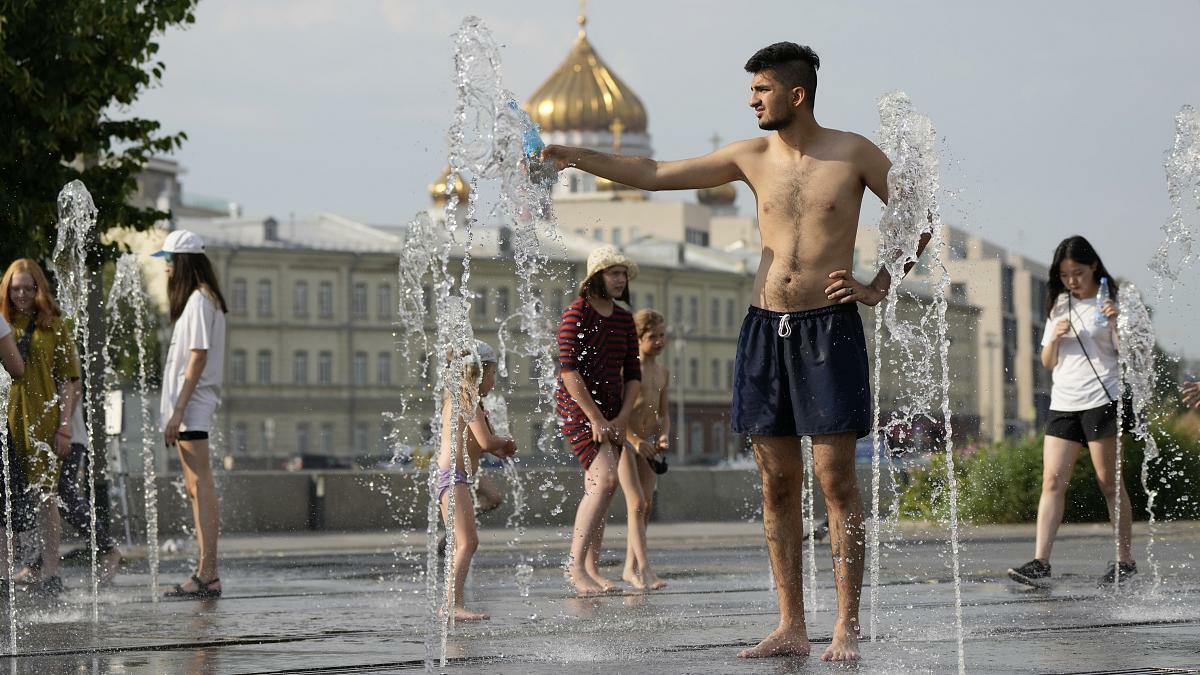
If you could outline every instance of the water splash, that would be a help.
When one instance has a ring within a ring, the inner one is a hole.
[[[102,383],[93,381],[92,370],[95,355],[91,353],[87,306],[92,290],[92,275],[88,267],[88,256],[96,236],[95,227],[98,213],[90,194],[81,181],[73,180],[62,189],[57,199],[59,221],[56,244],[52,254],[50,267],[58,282],[57,297],[72,332],[73,343],[83,348],[80,361],[83,377],[85,394],[81,401],[90,432],[94,425],[92,402],[95,392],[102,391]],[[90,513],[89,542],[91,558],[91,591],[93,624],[99,621],[98,556],[96,537],[96,462],[94,456],[87,460],[87,475]],[[97,439],[91,437],[88,452],[94,454]]]
[[[913,433],[923,427],[940,427],[946,463],[949,539],[955,595],[955,622],[959,672],[965,672],[957,508],[957,483],[954,471],[952,416],[949,399],[950,378],[946,313],[949,275],[943,263],[944,242],[938,202],[939,189],[937,136],[929,118],[917,113],[905,92],[892,92],[880,98],[880,146],[893,162],[888,175],[888,199],[879,224],[878,262],[892,277],[891,291],[875,310],[874,430],[872,434],[872,512],[868,531],[871,550],[870,636],[876,640],[880,573],[880,472],[885,438],[909,445],[936,442],[937,438],[922,438]],[[881,420],[882,365],[886,340],[891,371],[900,375],[892,405],[893,411],[886,423]],[[925,266],[929,273],[924,294],[903,285],[906,267],[917,263],[921,240],[926,237]]]
[[[1150,405],[1155,396],[1156,375],[1155,334],[1150,313],[1137,288],[1131,283],[1125,283],[1119,290],[1118,296],[1120,311],[1116,322],[1120,346],[1118,357],[1121,370],[1122,392],[1128,391],[1132,398],[1134,416],[1131,434],[1145,445],[1143,461],[1140,470],[1141,481],[1147,494],[1148,533],[1146,555],[1156,591],[1161,581],[1159,567],[1154,555],[1155,525],[1155,502],[1157,490],[1151,483],[1149,476],[1150,465],[1160,458],[1160,449],[1149,427]],[[1120,560],[1119,534],[1120,526],[1120,480],[1118,480],[1115,526],[1117,542],[1117,555],[1116,560]],[[1118,433],[1117,465],[1116,476],[1122,476],[1120,438]],[[1119,589],[1120,575],[1114,575],[1114,585]],[[1118,407],[1123,416],[1124,405]]]
[[[814,467],[812,436],[804,436],[801,440],[801,446],[804,464],[804,481],[802,485],[802,497],[805,525],[805,529],[808,534],[806,587],[802,590],[809,620],[813,619],[818,610],[816,560],[817,523],[815,518]]]
[[[142,444],[141,450],[143,469],[143,500],[150,579],[149,589],[152,602],[158,602],[160,598],[158,591],[159,557],[157,486],[156,481],[155,430],[151,407],[145,403],[150,400],[149,372],[150,356],[146,351],[149,311],[137,257],[131,253],[125,253],[118,259],[106,307],[106,323],[105,358],[110,378],[115,382],[115,374],[112,370],[116,360],[118,346],[127,353],[133,350],[136,359],[135,388],[140,400],[140,425]]]
[[[0,460],[3,466],[4,521],[6,562],[6,579],[13,579],[15,574],[14,559],[14,540],[12,490],[12,460],[14,454],[10,454],[8,424],[0,424]],[[14,583],[7,583],[9,643],[9,654],[17,655],[16,587]],[[0,367],[0,409],[7,415],[12,379],[6,370]]]
[[[1180,272],[1196,259],[1195,245],[1200,227],[1200,112],[1186,104],[1175,117],[1175,134],[1174,143],[1164,162],[1169,199],[1172,207],[1171,215],[1161,228],[1165,238],[1147,266],[1155,274],[1155,291],[1160,300],[1168,285],[1172,288],[1178,283]]]

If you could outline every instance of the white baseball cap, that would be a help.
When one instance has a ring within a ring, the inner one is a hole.
[[[203,241],[200,236],[189,230],[181,229],[170,232],[165,239],[161,250],[151,255],[157,257],[163,257],[169,254],[182,253],[204,253],[205,249]]]

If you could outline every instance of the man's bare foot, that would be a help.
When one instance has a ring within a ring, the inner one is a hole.
[[[465,622],[489,620],[491,616],[486,613],[472,610],[463,607],[455,607],[455,621],[463,621]]]
[[[647,572],[644,576],[645,586],[651,590],[659,590],[668,586],[667,582],[661,579],[655,574],[652,572]]]
[[[616,583],[606,578],[597,570],[585,569],[586,573],[593,582],[602,589],[603,593],[609,593],[614,591],[617,587]]]
[[[581,597],[591,597],[605,594],[607,590],[596,582],[583,568],[574,569],[568,570],[568,578],[570,582],[574,587],[577,595]]]
[[[779,656],[793,656],[802,657],[810,655],[811,647],[804,626],[788,627],[780,626],[756,646],[739,652],[738,657],[743,658],[759,658]]]
[[[626,567],[623,572],[622,576],[622,580],[636,587],[640,580],[637,571],[635,567]]]
[[[860,660],[859,643],[859,631],[838,621],[834,628],[831,644],[819,658],[823,661],[833,661],[837,662],[856,661]]]
[[[122,557],[118,549],[114,547],[100,556],[99,561],[100,573],[99,584],[104,585],[111,584],[117,573]]]

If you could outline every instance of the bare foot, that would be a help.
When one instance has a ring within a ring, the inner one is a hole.
[[[639,582],[638,575],[636,568],[626,567],[622,575],[622,580],[636,587]]]
[[[820,657],[822,661],[833,661],[837,662],[856,661],[860,660],[859,645],[859,631],[855,628],[850,628],[839,620],[834,628],[831,644]]]
[[[603,593],[608,593],[613,592],[616,588],[616,584],[602,575],[598,570],[585,570],[588,576],[593,582],[596,585],[602,589]]]
[[[651,590],[659,590],[668,586],[667,582],[661,579],[655,574],[652,572],[647,572],[644,576],[645,586]]]
[[[29,585],[37,583],[40,579],[39,570],[26,565],[13,575],[13,582],[20,585]]]
[[[811,647],[804,626],[788,627],[780,626],[756,646],[739,652],[738,657],[743,658],[759,658],[779,656],[796,656],[801,657],[810,655]]]
[[[111,584],[118,570],[122,557],[118,549],[114,547],[100,556],[99,561],[100,573],[99,584],[104,585]]]
[[[605,594],[608,590],[601,586],[582,568],[568,570],[568,577],[570,582],[574,587],[577,595],[581,597],[591,597]]]
[[[463,607],[455,607],[455,621],[463,621],[465,622],[489,620],[491,616],[486,613],[472,610]]]

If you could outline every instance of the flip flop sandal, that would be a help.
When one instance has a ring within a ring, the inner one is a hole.
[[[173,589],[164,593],[164,598],[197,599],[216,598],[222,596],[222,589],[210,587],[220,581],[219,576],[206,583],[200,580],[198,576],[194,574],[190,578],[197,584],[197,589],[193,591],[185,590],[181,584],[175,584]]]

